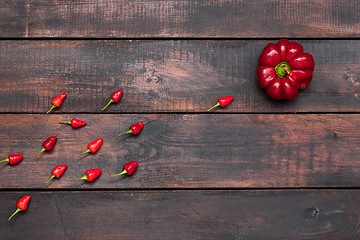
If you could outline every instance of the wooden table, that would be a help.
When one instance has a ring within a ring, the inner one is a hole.
[[[4,0],[0,7],[0,155],[2,160],[12,153],[25,154],[22,163],[12,167],[2,163],[0,167],[0,239],[9,239],[227,239],[360,239],[360,126],[360,3],[356,0],[334,0],[254,1],[236,0],[205,1],[199,0],[68,1]],[[305,50],[313,55],[316,65],[312,84],[293,101],[277,101],[270,99],[257,83],[256,70],[258,57],[265,45],[286,37],[302,44]],[[7,219],[16,209],[15,202],[25,194],[32,194],[28,211],[18,214],[9,223]],[[122,170],[122,165],[131,160],[139,161],[139,170],[131,177],[108,177]],[[69,181],[82,176],[89,168],[101,168],[104,173],[93,183]],[[77,158],[77,154],[87,149],[86,144],[101,136],[105,142],[98,153]],[[54,149],[38,158],[33,158],[46,138],[55,135],[59,138]],[[148,122],[140,135],[117,137],[119,133],[138,121]],[[215,104],[218,97],[232,95],[236,98],[228,107],[208,113],[206,109]],[[53,167],[65,163],[70,165],[63,177],[45,185]],[[61,108],[46,116],[52,97],[64,92],[68,94]],[[119,88],[124,90],[123,100],[101,113],[101,109],[109,100],[110,94]],[[57,123],[74,117],[85,120],[89,125],[77,130]]]

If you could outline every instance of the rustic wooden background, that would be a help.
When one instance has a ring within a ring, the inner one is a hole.
[[[228,0],[146,0],[72,1],[4,0],[0,7],[0,160],[12,153],[24,153],[23,163],[15,166],[0,165],[0,239],[205,239],[209,240],[248,239],[360,239],[360,114],[360,2],[356,0],[268,0],[264,1]],[[285,37],[300,42],[314,57],[316,65],[312,84],[293,101],[273,101],[257,84],[256,75],[257,59],[265,44]],[[139,161],[139,170],[131,177],[108,177],[122,169],[122,164],[132,160]],[[32,199],[28,210],[7,221],[15,208],[16,201],[25,194],[32,194]],[[104,173],[93,183],[69,181],[80,176],[89,168],[101,168]],[[99,153],[81,157],[75,156],[85,150],[87,143],[100,137],[105,141]],[[59,138],[54,150],[35,159],[43,141],[54,134]],[[147,122],[143,132],[135,137],[117,135],[137,121]],[[62,178],[45,185],[53,167],[66,162],[69,166]],[[51,107],[51,99],[63,91],[68,94],[61,108],[48,115],[43,114]],[[227,108],[206,112],[221,96],[232,95],[236,98]],[[68,120],[74,117],[85,120],[89,124],[81,130],[58,124],[58,120]],[[119,89],[125,90],[122,101],[101,112],[111,93]]]

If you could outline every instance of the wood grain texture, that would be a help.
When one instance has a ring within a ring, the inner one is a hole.
[[[20,239],[23,235],[28,239],[147,239],[165,240],[188,239],[228,240],[249,239],[359,239],[359,208],[360,194],[359,190],[337,190],[331,191],[317,190],[275,190],[269,191],[145,191],[99,192],[95,191],[87,192],[31,192],[32,199],[27,212],[20,213],[10,222],[6,221],[8,217],[15,209],[16,200],[29,192],[2,192],[0,200],[0,232],[3,239]]]
[[[143,37],[236,37],[244,38],[253,37],[272,37],[276,38],[281,37],[345,37],[356,38],[360,36],[359,17],[360,6],[358,0],[321,0],[317,1],[305,0],[286,1],[282,0],[256,0],[252,1],[240,0],[203,1],[199,0],[145,0],[128,1],[124,0],[78,1],[65,1],[51,0],[47,1],[29,0],[21,0],[13,1],[5,0],[0,9],[0,37],[118,37],[122,38]]]
[[[76,115],[77,119],[82,119],[89,123],[85,128],[75,130],[70,127],[58,124],[58,120],[66,120],[76,116],[66,115],[4,115],[0,116],[1,127],[0,142],[0,156],[4,159],[11,153],[24,153],[24,162],[12,167],[2,163],[0,167],[0,188],[6,189],[11,188],[19,189],[26,188],[102,188],[125,189],[174,188],[210,188],[295,187],[358,187],[360,179],[360,131],[358,127],[360,116],[351,114],[317,115],[253,115],[239,114],[160,115]],[[108,175],[121,172],[123,164],[133,160],[139,161],[139,170],[131,177],[109,177]],[[127,130],[130,125],[141,120],[150,121],[139,136],[118,136],[119,133]],[[103,174],[97,181],[90,183],[83,181],[73,182],[69,180],[84,176],[85,171],[94,168],[103,169]],[[81,158],[75,156],[87,149],[87,144],[102,136],[104,143],[98,153],[87,155]],[[59,138],[53,150],[36,159],[33,158],[42,148],[41,144],[47,138],[54,135]],[[51,177],[51,171],[55,166],[66,163],[69,167],[63,177],[46,186],[45,181]]]
[[[171,112],[203,112],[215,104],[218,98],[222,96],[232,95],[236,97],[232,104],[218,112],[356,112],[360,110],[359,94],[360,90],[360,41],[317,40],[301,41],[306,51],[312,53],[315,59],[316,66],[312,83],[308,88],[300,92],[298,98],[293,101],[274,101],[257,85],[256,70],[258,57],[268,41],[131,41],[0,41],[0,48],[0,112],[45,113],[51,106],[51,98],[65,91],[68,95],[60,109],[53,111],[57,113],[100,113],[101,108],[109,101],[111,93],[121,88],[125,91],[121,102],[108,108],[105,112],[122,113]]]

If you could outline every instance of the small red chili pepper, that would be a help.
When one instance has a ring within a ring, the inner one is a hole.
[[[70,121],[59,121],[60,124],[69,124],[74,128],[78,128],[86,125],[86,122],[73,118],[70,123]]]
[[[225,96],[227,97],[222,97],[218,99],[218,103],[214,106],[207,110],[208,111],[209,111],[215,108],[221,106],[219,107],[224,107],[231,103],[232,102],[234,98],[233,96]]]
[[[9,155],[7,159],[0,161],[1,162],[8,162],[9,165],[13,165],[18,163],[22,160],[23,156],[22,154],[16,154],[12,155]]]
[[[135,172],[138,166],[138,163],[136,161],[132,161],[128,163],[123,166],[123,170],[122,172],[117,174],[111,175],[109,176],[118,176],[124,174],[126,174],[130,176],[131,175]]]
[[[40,154],[46,150],[47,151],[48,151],[52,150],[57,140],[57,137],[55,136],[51,136],[53,137],[50,137],[44,141],[42,145],[43,147],[43,148],[35,157],[39,156]]]
[[[51,112],[54,108],[56,108],[60,107],[65,97],[67,96],[66,93],[62,93],[64,94],[61,94],[53,98],[52,103],[53,104],[51,108],[47,113],[47,114]]]
[[[51,172],[52,173],[52,177],[45,183],[47,184],[50,180],[54,178],[54,177],[59,178],[63,175],[64,171],[66,170],[68,166],[67,164],[62,164],[64,165],[59,165],[54,168]]]
[[[122,90],[119,90],[115,92],[111,95],[111,99],[108,103],[102,110],[102,111],[106,109],[110,104],[114,102],[115,103],[119,102],[120,98],[121,99],[123,92]]]
[[[17,209],[9,218],[8,220],[10,221],[12,217],[16,214],[21,211],[26,211],[26,210],[28,206],[29,200],[30,202],[31,196],[29,195],[27,195],[18,200],[17,204],[16,202]]]
[[[84,176],[80,178],[72,180],[72,181],[83,180],[88,180],[86,181],[91,182],[93,181],[101,174],[102,170],[100,169],[90,169],[86,171]]]
[[[142,130],[144,126],[143,122],[139,122],[135,124],[134,124],[129,127],[130,130],[119,134],[120,137],[122,134],[131,133],[133,135],[138,135]]]
[[[88,149],[88,150],[78,155],[79,156],[86,153],[91,153],[89,152],[94,153],[98,151],[98,150],[101,146],[103,142],[103,139],[101,138],[98,139],[92,142],[87,145]]]

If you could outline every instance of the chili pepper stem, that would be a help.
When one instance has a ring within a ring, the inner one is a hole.
[[[215,108],[220,106],[220,105],[219,101],[216,105],[207,110],[208,111],[209,111]]]
[[[114,100],[112,98],[108,103],[102,110],[102,111],[106,109],[110,104],[114,102]]]
[[[110,175],[108,176],[118,176],[124,174],[128,173],[127,172],[127,170],[123,170],[122,172],[118,174]]]
[[[13,216],[19,212],[22,211],[20,208],[16,208],[18,209],[9,217],[8,221],[10,221]]]
[[[56,176],[55,175],[51,175],[53,176],[47,181],[46,181],[45,185],[46,184],[52,179]]]
[[[8,158],[4,160],[1,160],[0,162],[9,162],[9,158]]]
[[[119,134],[119,136],[120,136],[127,133],[133,133],[133,130],[130,129],[130,130]]]
[[[86,175],[85,175],[82,177],[77,179],[71,180],[74,181],[83,180],[87,180],[88,179]]]
[[[59,121],[60,124],[71,124],[71,122],[69,121]]]
[[[39,156],[40,154],[46,150],[44,147],[35,157]]]
[[[45,114],[48,114],[55,108],[57,107],[54,105],[52,105],[51,109]]]
[[[86,153],[90,153],[91,152],[88,148],[88,150],[78,155],[79,156]]]

